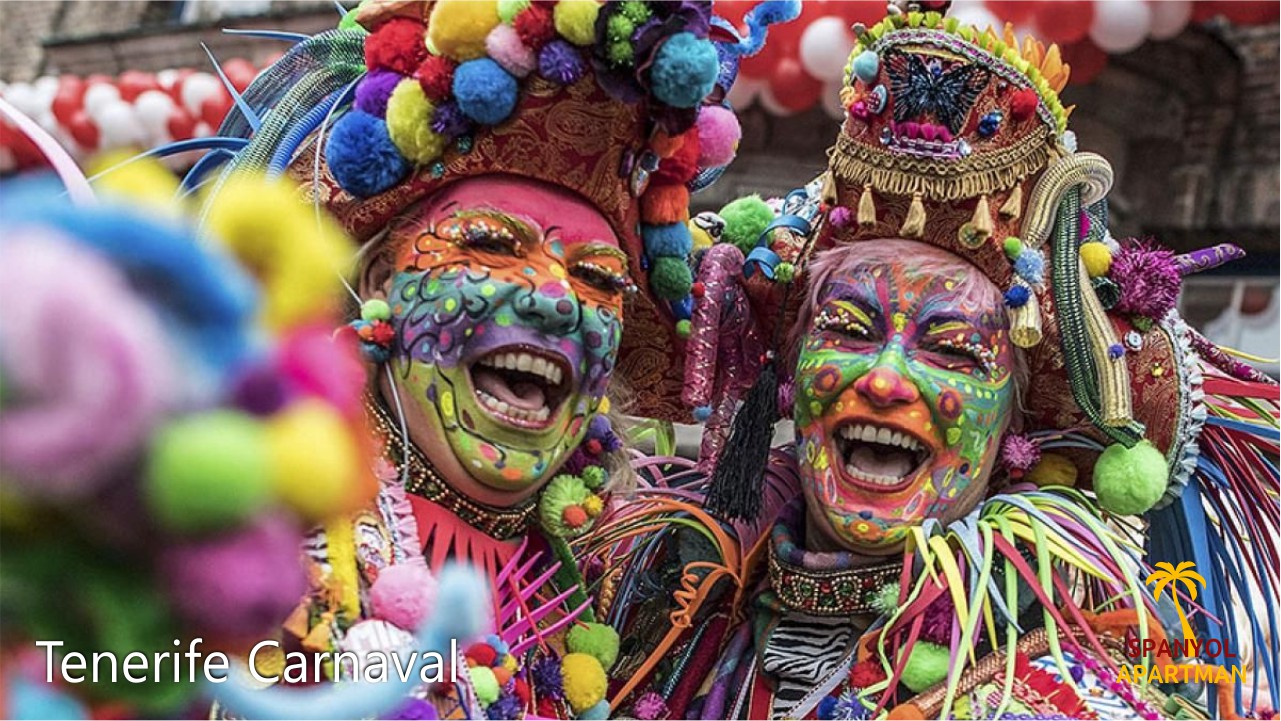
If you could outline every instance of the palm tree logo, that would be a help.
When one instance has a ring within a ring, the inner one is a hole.
[[[1196,601],[1197,591],[1194,581],[1205,588],[1206,580],[1196,571],[1194,562],[1186,561],[1175,567],[1170,562],[1159,562],[1154,565],[1157,569],[1144,581],[1148,585],[1156,584],[1153,589],[1155,599],[1159,600],[1164,589],[1169,586],[1171,596],[1181,621],[1184,639],[1193,639],[1193,631],[1181,604],[1176,590],[1179,583],[1183,584],[1190,599]]]

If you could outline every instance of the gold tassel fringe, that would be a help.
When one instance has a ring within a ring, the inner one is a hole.
[[[926,216],[921,193],[915,193],[912,200],[906,217],[899,231],[900,235],[905,238],[919,238],[923,236],[926,220]]]
[[[1010,220],[1019,219],[1022,209],[1022,185],[1015,185],[1008,198],[1002,205],[999,211],[1000,216],[1005,219]]]
[[[829,207],[834,207],[837,203],[838,198],[835,183],[831,172],[829,171],[824,173],[820,191],[821,197],[821,201]]]
[[[877,214],[872,189],[870,185],[864,185],[858,205],[857,220],[860,227],[867,228],[874,227],[877,221]]]
[[[1010,338],[1015,345],[1022,348],[1031,348],[1040,343],[1043,337],[1042,320],[1040,310],[1040,303],[1033,289],[1020,279],[1014,278],[1013,285],[1021,285],[1028,288],[1030,298],[1022,306],[1008,309],[1010,325]]]
[[[980,196],[976,206],[971,221],[971,225],[976,232],[984,241],[992,235],[994,228],[987,194]]]

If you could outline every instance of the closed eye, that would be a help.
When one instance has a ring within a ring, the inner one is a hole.
[[[629,284],[627,276],[603,265],[587,261],[579,261],[572,264],[569,270],[571,275],[592,287],[610,293],[618,293],[625,289]]]

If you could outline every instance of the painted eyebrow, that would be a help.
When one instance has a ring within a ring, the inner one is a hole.
[[[454,211],[449,217],[460,219],[482,217],[496,221],[508,227],[518,238],[522,245],[539,243],[544,234],[538,224],[529,219],[491,208],[474,208],[472,209]]]
[[[607,256],[618,260],[623,263],[625,270],[628,264],[628,256],[620,249],[605,242],[589,242],[574,246],[570,253],[569,262],[576,262],[594,256]]]

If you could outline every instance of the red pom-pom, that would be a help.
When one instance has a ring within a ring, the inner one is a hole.
[[[538,715],[544,718],[560,718],[555,702],[543,695],[536,704],[536,710]]]
[[[527,46],[536,52],[556,37],[553,15],[553,10],[549,7],[538,3],[534,3],[516,15],[513,21],[513,26],[521,40]]]
[[[395,335],[394,328],[388,323],[380,321],[373,324],[371,338],[372,342],[380,346],[389,346]]]
[[[1020,90],[1015,93],[1011,100],[1011,115],[1016,120],[1024,120],[1030,118],[1035,114],[1037,106],[1039,102],[1039,98],[1035,90],[1029,88]]]
[[[585,447],[586,451],[591,455],[596,456],[600,455],[603,450],[603,446],[600,440],[595,438],[587,440]]]
[[[853,666],[850,673],[850,682],[853,687],[861,689],[866,688],[885,679],[886,676],[881,667],[877,664],[871,661],[862,661]]]
[[[530,691],[527,682],[521,678],[516,678],[514,682],[514,693],[520,701],[523,706],[529,703],[530,699]]]
[[[387,22],[366,38],[364,47],[365,53],[365,62],[368,69],[389,69],[404,75],[412,75],[428,54],[425,45],[425,28],[421,22],[409,18],[399,17]]]
[[[662,160],[657,170],[651,178],[651,183],[676,183],[683,184],[689,181],[697,174],[700,151],[700,143],[696,128],[682,134],[684,140],[672,155]]]
[[[413,75],[419,82],[427,98],[434,102],[439,102],[448,98],[451,94],[454,74],[457,64],[452,60],[443,56],[429,55],[419,66]]]
[[[705,296],[706,291],[705,284],[700,281],[695,281],[691,287],[691,295],[695,298],[701,298]]]
[[[477,666],[489,667],[493,664],[497,657],[496,652],[492,646],[482,642],[474,644],[466,649],[465,656]]]
[[[566,506],[562,513],[562,520],[565,525],[573,530],[581,527],[589,520],[586,511],[579,505]]]

